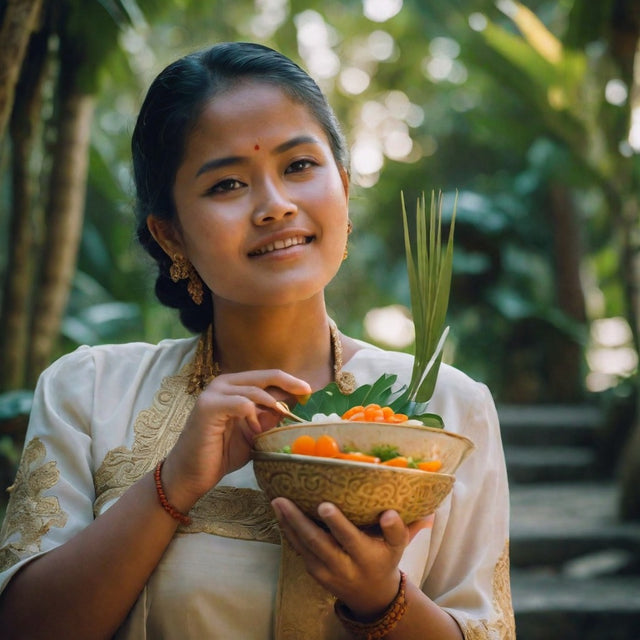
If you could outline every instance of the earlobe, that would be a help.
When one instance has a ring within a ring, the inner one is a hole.
[[[168,256],[173,257],[176,253],[183,254],[184,250],[181,240],[173,222],[168,220],[162,219],[152,215],[149,215],[146,220],[149,231],[158,244]]]

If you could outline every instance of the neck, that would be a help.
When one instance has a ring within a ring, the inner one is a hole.
[[[323,298],[301,305],[264,308],[256,307],[239,309],[217,302],[214,306],[214,357],[223,373],[260,369],[280,369],[305,380],[314,388],[321,388],[333,379],[333,357],[330,339],[330,327]]]

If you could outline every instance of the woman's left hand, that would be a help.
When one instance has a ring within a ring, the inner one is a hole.
[[[280,527],[292,546],[301,556],[308,572],[319,584],[338,598],[360,619],[373,619],[382,614],[397,594],[400,576],[398,566],[404,550],[409,543],[420,530],[432,526],[433,516],[415,522],[406,527],[396,511],[386,511],[379,517],[380,535],[370,534],[358,528],[349,521],[336,506],[330,503],[322,503],[318,508],[318,515],[327,527],[328,532],[308,518],[290,501],[284,498],[276,498],[272,502]]]

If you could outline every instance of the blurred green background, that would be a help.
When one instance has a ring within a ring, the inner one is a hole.
[[[167,63],[190,51],[223,40],[251,40],[273,46],[302,64],[325,90],[345,128],[351,150],[353,232],[349,257],[327,295],[331,313],[344,332],[393,348],[412,351],[399,195],[404,192],[410,208],[421,191],[443,190],[445,216],[450,216],[457,192],[456,241],[446,360],[489,385],[498,403],[599,403],[624,408],[623,443],[637,421],[640,273],[640,232],[639,228],[640,70],[635,62],[640,21],[638,0],[534,0],[522,3],[508,0],[47,0],[15,2],[0,1],[0,68],[7,68],[0,80],[0,280],[2,284],[0,324],[0,451],[7,483],[17,459],[31,392],[41,370],[54,359],[79,345],[185,336],[174,312],[160,307],[153,295],[154,268],[134,241],[129,140],[138,108],[149,82]]]

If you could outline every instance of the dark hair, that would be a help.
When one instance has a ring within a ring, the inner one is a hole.
[[[187,291],[187,279],[174,284],[169,275],[171,261],[149,232],[146,221],[149,214],[165,220],[173,220],[176,215],[173,192],[176,174],[182,160],[188,136],[207,102],[219,93],[247,79],[273,84],[281,89],[292,99],[308,107],[326,134],[337,164],[346,169],[348,163],[346,142],[334,113],[316,82],[298,65],[279,52],[259,44],[238,42],[218,44],[208,49],[187,55],[165,68],[152,83],[141,108],[132,137],[132,153],[137,202],[137,237],[143,247],[157,262],[159,270],[155,288],[158,299],[165,305],[179,310],[182,324],[194,333],[204,331],[212,319],[212,298],[206,286],[203,304],[195,305]]]

